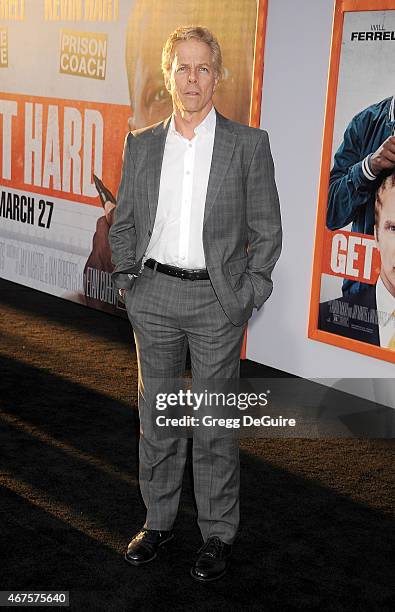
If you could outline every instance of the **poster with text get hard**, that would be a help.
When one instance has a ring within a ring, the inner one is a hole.
[[[322,158],[309,327],[309,337],[327,343],[389,361],[395,362],[395,67],[395,1],[336,0],[335,7]]]
[[[172,113],[171,99],[165,87],[161,70],[161,51],[166,38],[178,26],[192,23],[206,25],[217,37],[222,47],[224,75],[214,97],[217,109],[231,119],[259,126],[266,0],[224,1],[198,0],[60,0],[0,0],[0,277],[102,310],[121,313],[125,312],[111,283],[112,266],[108,232],[116,212],[116,195],[121,173],[123,144],[129,130],[144,128],[168,117]]]

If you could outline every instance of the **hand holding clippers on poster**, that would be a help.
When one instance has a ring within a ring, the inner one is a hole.
[[[104,209],[107,220],[111,226],[112,217],[111,212],[116,206],[116,200],[111,192],[97,176],[93,173],[93,179],[100,198],[100,200]]]
[[[389,137],[388,137],[374,153],[372,153],[368,160],[369,168],[374,176],[378,176],[382,172],[395,168],[395,137],[393,134]]]
[[[95,174],[93,174],[93,178],[96,188],[98,192],[101,203],[104,209],[105,215],[109,226],[111,226],[113,218],[113,212],[116,207],[116,200],[113,194]],[[124,300],[126,289],[118,289],[118,294],[123,304],[126,301]]]

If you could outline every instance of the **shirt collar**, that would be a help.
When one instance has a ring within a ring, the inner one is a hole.
[[[207,115],[204,119],[194,130],[195,134],[206,132],[210,134],[214,134],[216,125],[216,112],[214,106],[213,106]],[[174,117],[174,113],[173,113],[170,120],[169,129],[169,133],[182,136],[176,129],[175,124]]]
[[[212,134],[215,132],[216,122],[216,114],[214,106],[213,106],[205,118],[195,129],[195,134],[202,132],[203,130],[207,132]]]

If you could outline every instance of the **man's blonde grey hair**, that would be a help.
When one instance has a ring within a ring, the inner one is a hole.
[[[211,50],[214,72],[217,79],[222,78],[222,57],[220,45],[212,32],[205,27],[201,26],[190,25],[188,26],[180,26],[170,34],[163,48],[162,55],[162,71],[165,77],[169,75],[173,59],[174,48],[177,42],[184,41],[192,39],[196,39],[207,44]]]

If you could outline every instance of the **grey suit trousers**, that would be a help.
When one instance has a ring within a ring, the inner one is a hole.
[[[145,528],[167,530],[172,528],[177,513],[187,452],[187,438],[156,439],[152,431],[153,394],[149,379],[180,378],[184,377],[186,352],[189,344],[193,380],[235,378],[239,376],[240,352],[246,324],[235,327],[224,312],[216,296],[210,280],[190,281],[172,277],[146,267],[126,293],[125,300],[128,315],[134,331],[139,369],[139,414],[140,418],[139,477],[140,488],[147,511]],[[239,489],[240,483],[239,444],[236,438],[194,435],[193,456],[194,489],[198,513],[198,523],[204,542],[209,536],[216,535],[229,545],[234,541],[239,523]]]

